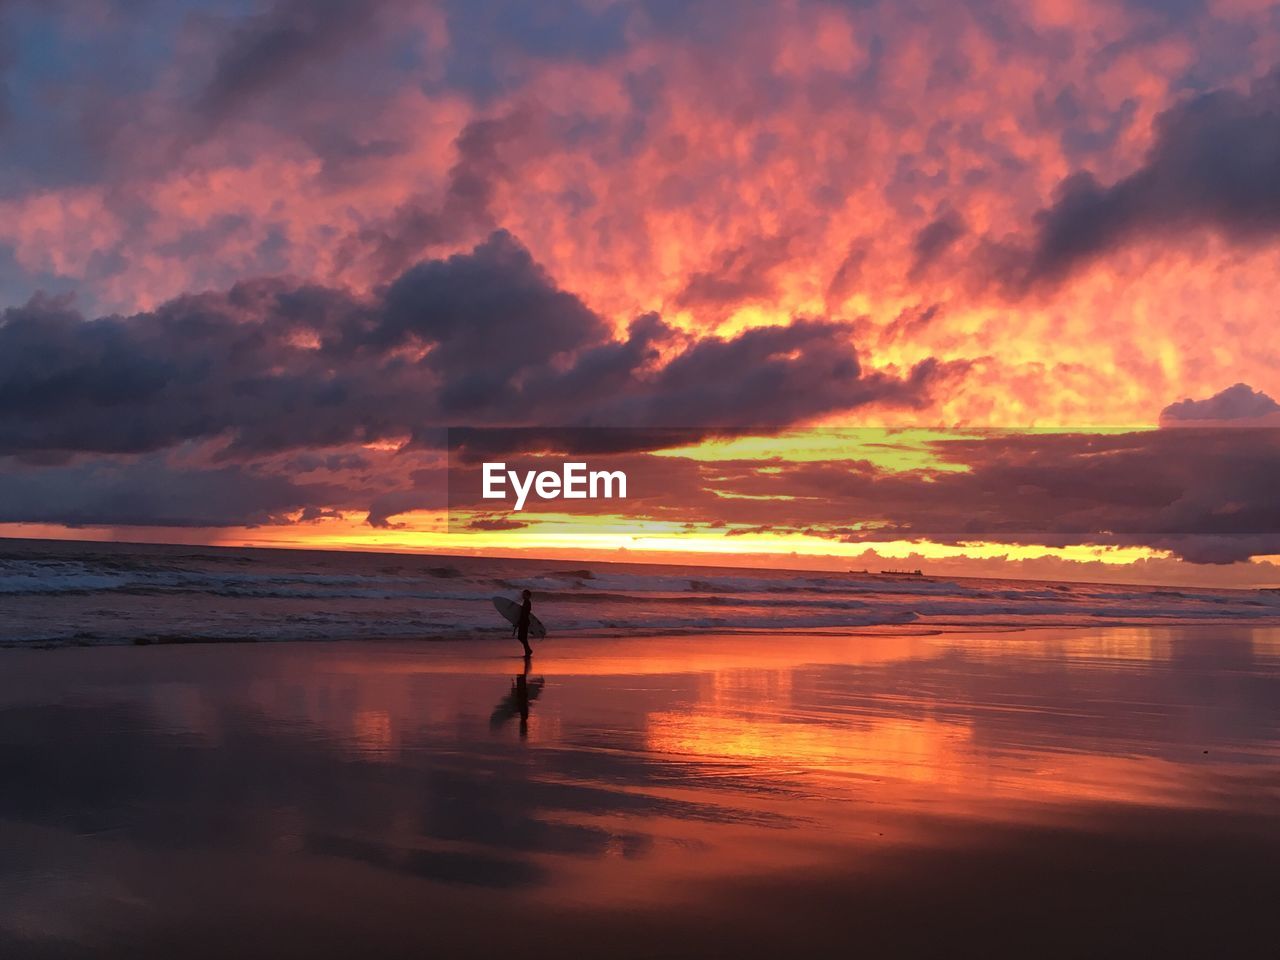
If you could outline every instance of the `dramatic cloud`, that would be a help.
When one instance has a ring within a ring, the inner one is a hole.
[[[1168,406],[1161,412],[1161,422],[1257,420],[1280,412],[1280,405],[1273,398],[1242,383],[1238,383],[1205,400],[1184,399]]]
[[[0,171],[0,303],[25,303],[36,290],[74,294],[86,315],[139,314],[198,290],[225,290],[249,277],[282,276],[367,300],[419,260],[466,252],[496,229],[518,236],[550,277],[619,335],[634,318],[656,312],[672,330],[728,336],[805,317],[845,323],[867,368],[981,359],[960,390],[939,391],[928,415],[939,423],[1152,423],[1170,396],[1202,396],[1239,379],[1278,396],[1280,357],[1267,338],[1280,245],[1272,243],[1266,175],[1275,81],[1263,78],[1280,58],[1276,27],[1266,8],[1244,3],[1185,4],[1174,17],[1150,4],[926,3],[741,2],[729,18],[718,2],[431,3],[273,0],[160,4],[118,0],[4,3],[10,117]],[[979,283],[995,252],[1018,290],[1033,276],[1037,295],[1010,302],[1005,286]],[[897,323],[932,310],[928,324]]]
[[[635,321],[626,340],[612,341],[607,325],[572,294],[559,290],[513,237],[500,232],[470,253],[414,266],[373,297],[272,279],[242,283],[226,293],[182,297],[148,313],[85,321],[59,301],[39,298],[4,313],[0,328],[0,454],[32,454],[41,451],[135,453],[161,449],[184,441],[225,437],[237,455],[402,439],[449,423],[646,425],[699,424],[722,426],[784,423],[875,403],[912,407],[927,404],[930,388],[963,368],[922,361],[905,378],[863,369],[842,326],[813,321],[746,331],[733,338],[688,339],[652,315]]]
[[[392,518],[412,511],[444,509],[447,505],[445,472],[441,470],[422,470],[413,472],[408,485],[376,496],[368,508],[366,522],[373,527],[386,528],[394,526]]]
[[[663,446],[667,425],[704,427],[703,435],[737,426],[780,425],[868,405],[922,407],[935,387],[963,375],[964,365],[921,361],[904,376],[864,369],[843,325],[811,320],[700,339],[678,331],[653,314],[636,319],[622,340],[575,296],[558,288],[515,239],[500,231],[469,253],[420,263],[371,296],[277,279],[246,281],[226,292],[184,296],[146,313],[85,320],[62,300],[40,297],[0,315],[0,460],[5,522],[221,526],[259,524],[336,509],[367,511],[370,525],[389,527],[397,514],[444,507],[444,472],[416,467],[407,453],[355,453],[357,448],[442,450],[448,424],[639,426],[651,446]],[[193,444],[195,454],[166,458],[166,453]]]
[[[1075,173],[1060,184],[1055,203],[1039,215],[1039,229],[1029,267],[1030,281],[1060,279],[1076,266],[1134,238],[1163,233],[1213,228],[1231,240],[1258,241],[1280,233],[1280,73],[1273,72],[1255,83],[1246,95],[1225,89],[1194,97],[1156,118],[1155,139],[1146,160],[1138,170],[1106,187],[1089,172]]]
[[[416,197],[405,202],[380,224],[363,228],[347,245],[346,257],[367,257],[371,262],[376,276],[385,277],[393,275],[426,252],[443,244],[460,242],[493,225],[491,207],[497,182],[511,175],[511,169],[503,154],[503,147],[522,136],[529,128],[530,120],[525,112],[517,111],[501,118],[472,121],[459,135],[455,144],[458,159],[450,169],[443,199]]]
[[[189,527],[247,526],[284,522],[287,515],[310,508],[314,517],[336,502],[348,499],[345,492],[333,486],[303,483],[238,464],[208,469],[173,468],[161,456],[123,462],[99,459],[79,465],[17,468],[0,461],[0,523],[11,522],[125,526],[131,525]]]
[[[703,436],[806,422],[999,426],[1153,425],[1171,398],[1203,398],[1239,381],[1222,399],[1168,407],[1163,422],[1278,415],[1260,398],[1280,396],[1280,341],[1273,335],[1280,260],[1279,28],[1267,4],[935,3],[740,2],[644,0],[446,3],[267,0],[160,4],[135,0],[1,0],[0,305],[0,364],[0,470],[26,516],[109,517],[109,504],[72,496],[75,471],[112,490],[116,471],[143,461],[176,492],[230,467],[243,498],[203,513],[174,502],[155,516],[254,521],[360,509],[379,527],[440,504],[435,462],[444,425],[692,427]],[[1017,506],[1073,516],[1083,530],[1104,528],[1057,499],[1007,494],[1017,471],[1100,470],[1065,447],[1001,474],[991,446],[968,469]],[[979,488],[942,475],[903,493],[904,516],[928,527],[926,492],[946,490],[985,524]],[[743,527],[788,526],[787,516],[752,520],[750,498],[717,506]],[[1180,520],[1146,512],[1132,523],[1176,536]],[[1198,533],[1197,550],[1219,535],[1233,556],[1246,533]],[[873,470],[865,479],[888,506],[896,488]],[[1118,450],[1112,458],[1141,471],[1159,466]],[[48,492],[12,485],[40,470]]]
[[[854,543],[904,539],[951,543],[983,541],[1022,545],[1063,546],[1080,543],[1165,549],[1195,563],[1229,563],[1280,552],[1280,506],[1274,494],[1275,477],[1280,475],[1280,429],[1153,430],[1115,434],[1042,433],[980,433],[927,440],[928,464],[906,468],[881,463],[900,443],[892,432],[840,430],[812,434],[825,456],[743,458],[592,454],[593,469],[624,469],[631,485],[627,504],[580,504],[576,512],[613,514],[666,522],[729,526],[732,536],[758,532],[797,533]],[[499,431],[466,438],[491,456],[520,464],[522,449],[574,447],[577,437],[538,431]],[[457,460],[449,492],[454,508],[480,507],[478,469]],[[574,509],[561,502],[528,505],[528,511]],[[671,446],[684,447],[696,432],[667,439]],[[602,437],[588,443],[597,451],[608,448]],[[509,441],[507,452],[497,450],[499,440]]]
[[[368,25],[384,0],[279,0],[265,12],[249,18],[234,29],[217,59],[214,73],[199,100],[199,110],[215,121],[223,119],[276,85],[315,63],[338,54]]]
[[[913,258],[910,274],[911,278],[919,278],[937,260],[944,255],[967,231],[964,221],[953,211],[947,211],[921,228],[916,234],[913,243]]]
[[[681,306],[727,306],[768,296],[774,290],[770,274],[788,260],[788,242],[784,236],[762,239],[738,246],[718,257],[712,269],[694,273],[676,299]]]
[[[1068,540],[1093,534],[1094,542],[1145,545],[1173,551],[1194,562],[1224,563],[1280,551],[1280,503],[1273,494],[1274,479],[1280,472],[1280,429],[1159,430],[1113,435],[1031,434],[938,444],[939,453],[946,461],[965,465],[965,471],[938,475],[933,484],[944,514],[964,521],[954,532],[990,535],[1018,531],[1060,535]],[[941,532],[941,516],[925,519],[925,525]]]

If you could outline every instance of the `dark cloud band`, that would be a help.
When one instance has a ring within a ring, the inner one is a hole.
[[[1027,284],[1058,281],[1078,267],[1131,240],[1170,231],[1212,229],[1234,241],[1246,242],[1273,237],[1280,231],[1280,72],[1272,72],[1243,93],[1225,89],[1193,97],[1161,115],[1156,122],[1155,141],[1143,165],[1131,174],[1107,186],[1082,170],[1061,182],[1054,203],[1039,214],[1037,232],[1025,267]]]

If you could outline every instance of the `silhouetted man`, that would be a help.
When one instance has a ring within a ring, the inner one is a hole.
[[[512,633],[518,637],[524,649],[525,658],[530,658],[533,652],[528,642],[528,634],[530,625],[531,609],[531,592],[526,588],[522,593],[522,604],[520,613]]]

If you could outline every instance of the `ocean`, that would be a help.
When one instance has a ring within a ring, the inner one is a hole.
[[[296,641],[350,639],[449,639],[501,635],[505,628],[490,598],[532,590],[536,612],[552,634],[684,633],[748,631],[838,631],[891,626],[902,629],[1018,627],[1108,624],[1280,623],[1280,595],[1272,591],[1185,589],[1028,581],[886,576],[849,573],[345,552],[0,540],[0,645],[69,645],[196,641]]]

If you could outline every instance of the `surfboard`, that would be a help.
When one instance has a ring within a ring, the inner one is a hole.
[[[502,596],[493,596],[492,601],[494,606],[513,626],[517,624],[521,613],[522,605]],[[529,623],[529,636],[536,639],[546,638],[547,633],[546,629],[539,619],[534,615],[530,614]]]

